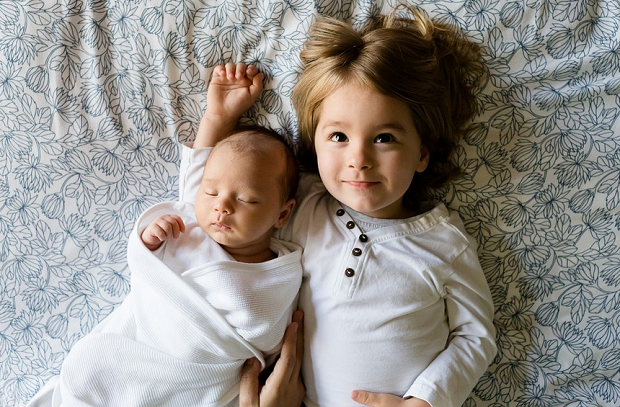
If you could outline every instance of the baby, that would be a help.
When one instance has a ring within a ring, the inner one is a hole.
[[[151,405],[180,406],[200,405],[219,406],[238,406],[239,380],[242,367],[247,358],[258,358],[263,366],[279,352],[285,331],[295,309],[298,290],[301,283],[301,250],[299,246],[272,238],[272,232],[286,223],[293,209],[298,174],[294,156],[276,133],[264,128],[256,127],[238,130],[214,147],[206,164],[194,162],[185,154],[180,177],[180,201],[159,203],[148,209],[140,216],[128,242],[128,264],[132,271],[132,291],[121,305],[91,332],[75,344],[63,364],[60,374],[48,382],[28,406],[90,405],[125,406]]]

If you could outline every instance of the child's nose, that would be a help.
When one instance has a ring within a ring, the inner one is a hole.
[[[367,146],[363,145],[357,145],[352,142],[348,149],[347,164],[348,167],[360,170],[364,170],[372,168],[372,155]]]

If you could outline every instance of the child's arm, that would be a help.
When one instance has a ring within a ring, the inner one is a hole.
[[[385,394],[374,394],[367,392],[353,392],[352,398],[362,404],[376,407],[395,406],[459,406],[464,402],[493,359],[496,353],[495,334],[493,323],[494,308],[491,294],[478,258],[475,242],[471,239],[471,243],[449,266],[452,270],[442,284],[446,293],[444,298],[450,331],[450,339],[446,347],[414,381],[407,394],[415,395],[428,400],[429,404],[415,398],[405,400]],[[405,404],[414,402],[423,404]]]
[[[450,339],[447,345],[415,380],[407,393],[427,399],[432,406],[461,406],[493,359],[496,353],[495,330],[493,323],[494,308],[491,293],[479,262],[475,243],[473,241],[450,265],[452,271],[443,283],[446,294],[444,298],[450,333]],[[404,402],[409,402],[416,399],[389,401],[389,394],[373,395],[363,391],[361,395],[371,401],[368,405],[377,407],[392,406],[405,406]]]
[[[254,65],[228,63],[224,66],[216,66],[213,71],[210,83],[207,92],[207,109],[200,123],[196,139],[194,143],[194,148],[211,147],[234,130],[241,115],[253,105],[263,88],[262,80],[263,76]]]
[[[141,235],[141,239],[144,244],[149,250],[153,251],[158,249],[164,241],[171,237],[178,238],[180,234],[185,232],[185,226],[181,218],[176,215],[162,215],[149,224],[144,230]]]

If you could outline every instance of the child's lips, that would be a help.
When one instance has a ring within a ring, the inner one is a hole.
[[[379,184],[379,182],[363,181],[344,181],[345,184],[355,188],[362,188],[360,189],[369,188]]]

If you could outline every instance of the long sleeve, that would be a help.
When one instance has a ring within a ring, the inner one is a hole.
[[[450,332],[446,349],[440,353],[430,365],[420,374],[406,394],[425,399],[434,407],[451,406],[460,406],[466,399],[496,354],[495,331],[492,321],[493,317],[493,305],[487,282],[478,261],[474,242],[452,263],[453,271],[447,278],[444,285],[446,310]]]
[[[181,144],[181,162],[179,170],[179,201],[195,204],[197,194],[203,175],[205,164],[213,148],[203,148],[193,149],[191,145]]]

